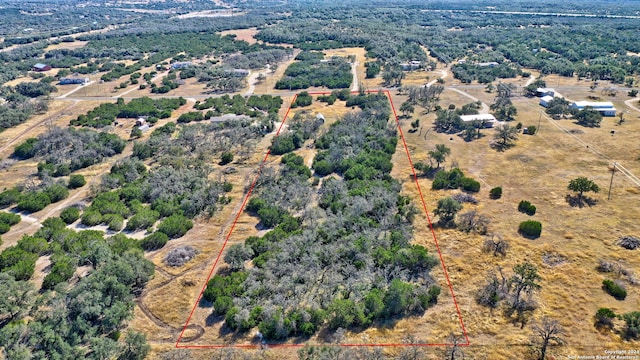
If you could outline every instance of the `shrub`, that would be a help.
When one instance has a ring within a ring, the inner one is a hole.
[[[233,306],[233,300],[231,297],[225,296],[219,296],[214,302],[214,312],[218,315],[223,315],[227,313]]]
[[[80,175],[71,175],[69,179],[68,188],[71,189],[75,189],[84,186],[86,183],[84,176]]]
[[[45,189],[45,193],[47,194],[52,204],[53,203],[54,203],[62,200],[68,197],[69,193],[68,189],[64,186],[59,184],[55,184],[50,186]]]
[[[528,126],[527,129],[527,134],[530,135],[535,135],[535,134],[537,130],[536,126]]]
[[[17,209],[20,211],[33,212],[39,211],[43,209],[51,203],[51,200],[48,194],[44,192],[30,192],[23,195],[17,205]]]
[[[20,159],[28,159],[34,157],[36,152],[35,145],[38,139],[36,138],[29,138],[15,148],[13,155],[14,156]]]
[[[536,213],[536,207],[529,202],[530,201],[523,200],[519,203],[518,207],[518,211],[522,212],[532,216]]]
[[[167,265],[173,267],[179,267],[190,261],[192,259],[200,252],[191,246],[181,246],[170,251],[167,255],[164,260]]]
[[[103,221],[107,223],[108,227],[109,230],[114,231],[121,231],[124,226],[124,219],[121,215],[115,214],[108,214],[103,217]]]
[[[477,204],[478,200],[473,196],[469,194],[465,193],[457,193],[451,196],[452,198],[460,203],[466,203]]]
[[[619,245],[624,248],[629,250],[633,250],[639,248],[640,248],[640,238],[638,238],[634,236],[622,236],[618,241],[618,245]]]
[[[270,228],[274,227],[280,223],[284,218],[286,214],[286,210],[283,209],[277,206],[265,206],[258,211],[258,216],[261,222],[266,228]]]
[[[83,214],[81,219],[81,223],[86,226],[95,226],[101,224],[103,220],[102,215],[99,211],[93,210],[86,210]]]
[[[35,263],[39,256],[35,254],[26,251],[17,246],[13,246],[5,249],[0,255],[0,270],[3,272],[7,272],[14,276],[15,280],[29,280],[33,274],[35,269]]]
[[[193,223],[189,219],[182,215],[175,214],[175,215],[170,216],[161,222],[158,226],[158,231],[159,231],[165,234],[170,238],[178,238],[185,235],[187,231],[188,231],[193,227]]]
[[[600,327],[612,329],[613,327],[613,319],[617,316],[611,309],[607,308],[601,308],[596,312],[595,319],[595,326]]]
[[[228,182],[225,182],[223,185],[223,191],[226,192],[231,192],[233,188],[233,184]]]
[[[153,226],[158,219],[160,215],[158,211],[147,209],[149,208],[143,208],[134,215],[129,219],[126,226],[126,230],[131,231],[148,228],[148,227]]]
[[[464,191],[473,192],[479,192],[481,186],[479,182],[473,179],[464,177],[460,182],[460,186]]]
[[[603,288],[608,294],[612,296],[616,299],[619,300],[623,300],[626,298],[627,294],[626,290],[623,287],[611,280],[606,279],[604,280],[603,281]]]
[[[15,188],[11,188],[6,190],[1,193],[0,194],[0,208],[4,208],[19,202],[23,195],[19,190]]]
[[[249,201],[246,207],[246,212],[256,213],[261,209],[267,205],[265,200],[262,199],[257,197],[252,197]]]
[[[634,311],[624,314],[620,317],[626,322],[625,337],[628,339],[638,339],[640,332],[640,311]]]
[[[234,158],[234,155],[230,152],[224,152],[221,156],[221,161],[220,159],[219,165],[223,166],[232,162]]]
[[[6,212],[0,212],[0,224],[5,224],[9,226],[15,225],[21,221],[21,219],[20,215]]]
[[[524,236],[530,238],[536,238],[540,236],[542,228],[541,222],[530,220],[522,222],[519,226],[519,232]]]
[[[42,256],[48,253],[50,249],[49,244],[46,239],[39,237],[34,236],[30,236],[24,235],[22,239],[18,241],[17,246],[24,251]]]
[[[161,232],[154,232],[154,233],[146,237],[141,241],[140,246],[146,251],[150,251],[159,249],[165,246],[165,245],[169,239],[165,233]]]
[[[443,189],[455,189],[461,187],[463,179],[473,180],[469,178],[465,178],[463,172],[458,168],[453,168],[449,172],[442,170],[436,173],[433,180],[432,185],[432,189],[436,190]],[[474,185],[468,182],[468,187],[469,185],[472,189]],[[479,182],[478,184],[478,190],[479,188]]]
[[[495,187],[490,190],[490,198],[495,200],[501,198],[502,194],[502,188],[500,187]]]
[[[75,271],[77,265],[76,260],[72,257],[66,255],[60,254],[55,254],[51,257],[52,265],[51,270],[49,274],[44,278],[42,288],[45,289],[52,289],[59,283],[66,281],[72,277]]]

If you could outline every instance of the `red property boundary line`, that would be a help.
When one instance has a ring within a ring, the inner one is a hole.
[[[222,247],[215,260],[213,265],[175,345],[176,348],[204,349],[235,348],[240,348],[251,349],[260,348],[260,345],[246,344],[248,345],[180,345],[181,340],[201,299],[209,281],[213,274],[224,250],[234,230],[238,220],[243,211],[271,153],[270,148],[265,155],[260,165],[258,172],[249,189],[226,237]],[[404,135],[402,131],[394,104],[389,90],[370,90],[366,93],[384,93],[387,97],[391,106],[396,122],[399,133],[408,158],[414,180],[418,190],[425,215],[428,221],[430,230],[438,253],[441,265],[444,272],[448,287],[453,300],[460,325],[466,342],[455,344],[458,346],[469,346],[470,344],[468,335],[446,266],[441,251],[419,182],[408,148]],[[318,344],[313,346],[369,347],[429,347],[452,346],[452,343],[430,343],[420,344],[386,343],[358,344],[345,343],[343,344]],[[302,347],[309,344],[268,344],[269,348],[289,348]],[[275,137],[279,136],[291,109],[290,105],[276,133]],[[309,95],[325,95],[330,94],[330,92],[309,92]],[[296,93],[291,101],[292,104],[296,99],[298,94]]]

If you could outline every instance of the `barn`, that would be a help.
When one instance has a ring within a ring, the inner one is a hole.
[[[616,110],[614,106],[611,102],[598,102],[582,101],[573,102],[570,106],[570,108],[578,110],[582,110],[588,107],[593,109],[599,112],[604,116],[616,116]]]
[[[41,72],[47,71],[52,69],[50,65],[40,63],[36,63],[32,68],[32,71]]]

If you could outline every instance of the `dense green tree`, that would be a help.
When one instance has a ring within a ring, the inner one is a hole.
[[[451,154],[451,149],[446,146],[447,145],[441,144],[436,144],[435,149],[428,152],[430,158],[436,161],[438,170],[439,169],[442,162],[443,164],[446,160],[446,157]]]
[[[459,202],[450,197],[446,197],[439,200],[437,208],[435,209],[434,214],[439,216],[439,224],[445,227],[452,227],[455,223],[455,216],[463,207]]]
[[[577,121],[577,123],[586,127],[599,127],[602,120],[602,114],[596,110],[589,107],[586,108],[577,112],[574,117]]]
[[[178,238],[184,236],[193,226],[192,221],[182,215],[175,214],[168,217],[161,222],[158,226],[158,231],[164,233],[170,238]]]
[[[521,308],[523,304],[522,295],[527,294],[531,294],[541,288],[541,286],[538,282],[542,279],[538,273],[536,266],[528,262],[525,262],[520,264],[515,265],[513,269],[514,273],[509,279],[508,283],[511,290],[511,306],[513,309],[517,309]]]
[[[24,281],[19,281],[9,274],[4,272],[0,272],[0,328],[13,321],[21,319],[25,315],[29,313],[30,309],[36,298],[34,293],[34,289],[31,283]]]
[[[504,124],[498,126],[494,135],[494,139],[497,140],[497,149],[504,149],[509,147],[513,145],[514,141],[516,141],[517,137],[518,129],[508,124]]]
[[[577,193],[577,200],[580,205],[583,199],[583,194],[586,192],[592,192],[596,193],[600,190],[599,186],[592,181],[585,177],[579,177],[574,179],[569,182],[568,189]]]

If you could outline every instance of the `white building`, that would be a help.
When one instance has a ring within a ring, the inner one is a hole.
[[[461,120],[465,123],[471,123],[476,122],[481,123],[483,128],[490,128],[494,126],[498,122],[496,118],[491,114],[476,114],[472,115],[460,115]]]
[[[616,116],[616,110],[611,102],[599,102],[581,101],[571,103],[570,108],[580,110],[582,110],[589,107],[599,112],[604,116]]]
[[[544,107],[548,107],[550,104],[554,99],[554,97],[552,96],[548,96],[548,95],[540,98],[540,100],[539,104]]]

